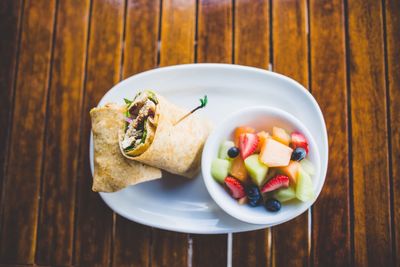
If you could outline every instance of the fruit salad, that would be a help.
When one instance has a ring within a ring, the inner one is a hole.
[[[285,129],[274,126],[271,133],[265,131],[257,132],[254,128],[246,126],[240,126],[235,129],[234,134],[234,140],[223,141],[220,145],[217,158],[212,161],[211,169],[211,173],[214,179],[223,186],[229,194],[241,204],[246,204],[252,207],[263,205],[267,211],[274,212],[278,212],[282,208],[282,203],[286,203],[290,201],[301,201],[305,202],[314,199],[314,191],[311,177],[315,174],[314,168],[311,162],[307,159],[309,150],[308,143],[305,137],[301,133],[297,132],[288,133]]]

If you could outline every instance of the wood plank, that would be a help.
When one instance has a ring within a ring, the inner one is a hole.
[[[270,266],[272,257],[271,254],[271,232],[269,228],[266,229],[236,234],[233,235],[233,247],[232,260],[233,266],[258,266],[256,267]]]
[[[160,0],[156,1],[136,0],[129,0],[127,9],[125,46],[124,55],[123,78],[126,78],[137,73],[145,71],[156,67],[157,63],[157,51],[160,14]]]
[[[90,122],[89,110],[95,106],[103,95],[120,79],[120,70],[124,16],[124,7],[125,1],[120,0],[116,1],[93,1],[92,6],[85,88],[85,94],[83,104],[80,145],[80,154],[78,166],[78,202],[75,245],[75,257],[74,264],[80,266],[107,266],[110,264],[112,252],[111,244],[113,219],[112,212],[104,203],[98,194],[91,191],[92,181],[92,176],[90,171],[89,156],[89,140],[91,123]]]
[[[162,0],[162,7],[161,38],[160,65],[165,66],[177,64],[190,63],[194,61],[195,16],[196,4],[196,0]],[[188,234],[178,233],[156,229],[153,229],[152,238],[151,262],[153,266],[187,266],[190,259],[188,259]]]
[[[195,27],[195,13],[196,5],[195,0],[163,0],[162,15],[161,49],[160,58],[160,65],[165,66],[178,64],[193,63],[194,61],[194,49]]]
[[[234,53],[235,63],[243,65],[247,65],[267,69],[269,64],[270,52],[269,4],[269,0],[259,0],[255,1],[237,0],[235,3],[235,49]],[[270,229],[241,233],[233,235],[233,247],[232,260],[233,266],[269,266],[271,261],[271,246],[270,242],[271,234]]]
[[[393,207],[394,214],[390,214],[393,216],[394,241],[395,248],[394,253],[396,266],[400,267],[400,177],[400,115],[399,117],[400,109],[400,64],[399,60],[400,56],[400,1],[394,0],[385,0],[386,22],[386,32],[387,54],[387,61],[388,67],[387,71],[389,91],[390,119],[391,152],[392,181],[393,199]]]
[[[296,80],[308,88],[308,60],[307,55],[308,51],[307,42],[307,34],[306,30],[307,24],[307,5],[305,0],[299,1],[294,0],[286,1],[277,1],[272,2],[273,48],[273,70],[288,76]],[[273,266],[309,266],[308,223],[308,213],[306,212],[293,220],[279,226],[273,227],[272,232]]]
[[[390,220],[389,193],[389,185],[387,137],[385,72],[382,15],[381,1],[362,1],[350,0],[348,4],[349,59],[351,99],[352,146],[354,212],[354,226],[355,266],[393,266],[393,257]]]
[[[41,205],[39,219],[37,243],[36,262],[43,265],[67,265],[72,263],[72,252],[75,203],[76,175],[78,160],[79,132],[80,122],[79,118],[81,114],[82,88],[83,84],[89,9],[89,1],[73,0],[75,1],[61,1],[58,8],[56,36],[54,47],[53,68],[51,80],[45,144],[44,153],[44,168],[42,183]]]
[[[34,259],[38,212],[38,202],[40,186],[40,178],[42,170],[42,157],[46,110],[46,101],[48,86],[55,8],[55,1],[26,1],[24,8],[24,16],[19,65],[16,86],[14,112],[14,118],[12,123],[8,164],[4,189],[3,203],[8,203],[4,207],[2,221],[0,251],[0,261],[8,263],[32,263]]]
[[[330,161],[324,188],[312,210],[313,226],[312,238],[313,242],[312,251],[314,266],[351,266],[350,224],[349,167],[348,159],[349,155],[348,139],[346,70],[344,10],[343,2],[331,0],[327,1],[310,0],[310,38],[311,60],[311,86],[313,95],[317,100],[323,112],[328,130]],[[326,237],[329,232],[329,238]]]
[[[152,258],[151,260],[152,266],[175,266],[179,267],[184,266],[189,266],[188,251],[188,235],[186,234],[179,233],[157,229],[154,229],[152,233],[153,241],[151,253]]]
[[[234,57],[237,64],[252,66],[267,69],[269,64],[270,50],[270,14],[269,0],[258,0],[254,1],[242,0],[235,0],[235,53]]]
[[[232,59],[232,0],[200,0],[198,8],[198,38],[197,42],[198,46],[197,51],[197,62],[202,63],[206,62],[227,63],[231,63]]]
[[[0,125],[4,126],[0,130],[0,147],[4,148],[0,152],[0,217],[1,219],[3,185],[5,174],[5,165],[7,154],[8,141],[11,122],[11,115],[13,100],[15,81],[15,76],[17,65],[17,52],[20,40],[19,35],[21,27],[22,9],[22,1],[0,1],[0,29],[2,41],[0,43],[0,58],[2,59],[0,65],[0,92],[0,104],[2,108],[0,110]]]
[[[160,5],[159,1],[136,0],[129,0],[127,8],[127,15],[125,25],[125,42],[122,78],[126,78],[134,74],[156,67],[157,63],[157,57],[158,29],[160,14]],[[113,266],[149,266],[151,242],[151,228],[135,223],[117,215],[116,217],[113,259]]]
[[[232,2],[228,0],[221,1],[217,0],[200,0],[198,8],[198,25],[197,56],[196,61],[200,63],[210,62],[223,63],[232,63]],[[226,266],[227,262],[227,234],[220,235],[191,235],[193,246],[193,255],[192,266]]]

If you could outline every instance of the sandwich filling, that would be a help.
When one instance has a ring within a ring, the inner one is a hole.
[[[121,148],[128,154],[132,154],[136,150],[137,150],[143,145],[147,142],[151,143],[157,123],[155,117],[156,111],[156,107],[158,103],[157,99],[155,95],[152,91],[145,91],[137,94],[133,100],[134,101],[124,100],[127,104],[126,114],[126,122],[123,137],[120,143]]]

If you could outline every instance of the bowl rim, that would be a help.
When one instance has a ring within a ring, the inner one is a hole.
[[[318,149],[316,147],[316,142],[310,132],[304,124],[293,115],[281,109],[268,106],[254,106],[245,108],[239,110],[229,116],[215,128],[213,130],[208,137],[205,144],[202,155],[202,162],[201,166],[202,176],[207,190],[212,198],[220,208],[233,217],[245,222],[255,224],[262,224],[271,226],[283,223],[293,219],[302,214],[313,205],[318,197],[325,182],[326,174],[321,173],[321,156]],[[316,162],[316,173],[314,176],[314,182],[318,181],[316,187],[314,184],[315,195],[312,200],[305,202],[300,206],[294,210],[290,212],[285,216],[276,216],[277,219],[271,219],[270,213],[269,216],[248,217],[237,209],[237,203],[224,201],[218,192],[213,189],[214,185],[211,183],[217,183],[211,175],[211,150],[213,150],[215,145],[219,146],[220,140],[216,137],[219,132],[223,131],[225,125],[241,115],[248,113],[263,113],[263,112],[275,115],[285,118],[289,123],[293,125],[301,132],[306,135]],[[209,164],[205,164],[208,160]]]

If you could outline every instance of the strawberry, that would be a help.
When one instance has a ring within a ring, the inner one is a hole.
[[[242,198],[246,196],[244,187],[240,182],[240,181],[235,178],[228,176],[224,179],[225,184],[229,190],[232,197],[236,199],[238,199]]]
[[[239,138],[239,146],[241,155],[243,159],[245,159],[249,156],[255,152],[258,146],[259,141],[259,137],[255,134],[251,133],[244,133],[246,134],[241,134]]]
[[[291,147],[294,149],[298,147],[301,147],[305,149],[307,154],[308,152],[308,144],[306,139],[301,133],[297,132],[293,132],[291,135]]]
[[[239,146],[239,138],[241,134],[250,133],[255,133],[255,129],[251,127],[245,126],[240,126],[236,128],[234,134],[234,142],[236,146]]]
[[[278,174],[272,178],[265,184],[264,185],[261,190],[262,193],[270,192],[280,188],[285,188],[289,187],[289,177],[285,175]]]

